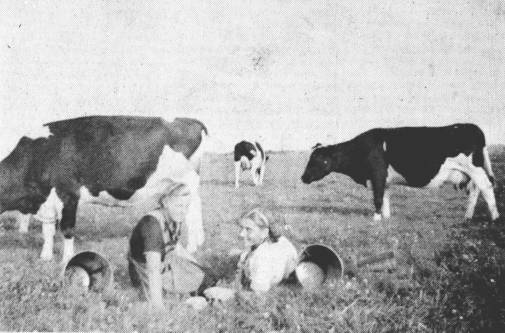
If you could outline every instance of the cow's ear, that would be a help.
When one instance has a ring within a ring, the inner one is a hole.
[[[312,148],[312,150],[314,150],[322,146],[322,144],[318,142],[318,143],[315,144]]]

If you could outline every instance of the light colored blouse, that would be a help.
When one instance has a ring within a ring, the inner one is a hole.
[[[238,265],[241,272],[242,284],[249,287],[255,292],[266,292],[272,287],[288,277],[295,270],[298,259],[298,255],[296,250],[292,243],[282,235],[276,242],[266,241],[253,250],[249,250],[241,254],[240,260]]]

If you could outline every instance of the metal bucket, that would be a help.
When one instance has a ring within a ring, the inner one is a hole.
[[[344,262],[336,252],[331,248],[325,245],[319,244],[308,245],[301,253],[295,271],[298,282],[306,289],[314,289],[319,287],[325,283],[332,282],[336,282],[341,279],[342,279],[344,271]]]
[[[93,290],[91,291],[101,292],[111,287],[113,279],[113,270],[111,264],[101,255],[92,251],[84,251],[75,255],[68,261],[63,270],[62,274],[64,282],[67,286],[71,286],[79,288],[84,291]]]

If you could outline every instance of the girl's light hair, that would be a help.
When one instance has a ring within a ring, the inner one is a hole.
[[[241,220],[247,219],[252,221],[260,228],[267,228],[269,231],[269,236],[272,241],[276,242],[281,235],[279,229],[273,224],[269,221],[272,219],[272,215],[267,213],[260,208],[254,208],[243,216]]]
[[[189,186],[187,184],[181,183],[171,183],[167,188],[165,192],[161,194],[161,195],[158,200],[159,205],[163,207],[163,200],[167,197],[189,196],[191,194],[191,190]]]

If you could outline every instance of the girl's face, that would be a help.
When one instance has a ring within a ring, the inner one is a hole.
[[[242,219],[240,222],[241,231],[240,232],[240,236],[243,240],[246,247],[250,247],[256,245],[260,245],[268,236],[268,228],[261,228],[255,223],[250,219]]]
[[[176,222],[181,223],[185,220],[190,202],[190,195],[185,195],[183,196],[174,196],[176,197],[167,196],[163,198],[161,202],[163,206],[168,212],[171,218]]]

